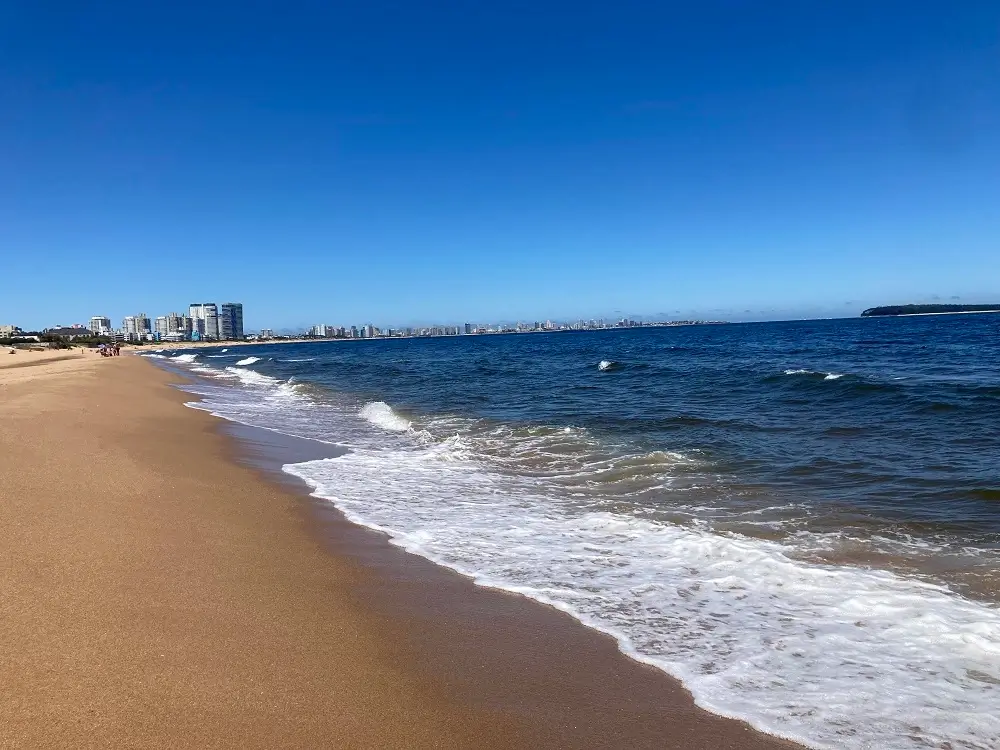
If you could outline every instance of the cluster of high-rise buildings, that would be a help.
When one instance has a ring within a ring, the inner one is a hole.
[[[462,326],[439,326],[420,328],[407,327],[403,328],[380,328],[371,324],[359,326],[341,327],[319,324],[310,328],[304,335],[315,338],[334,338],[363,339],[392,337],[437,336],[468,334],[480,332],[469,323]]]
[[[125,317],[120,328],[113,329],[110,318],[103,316],[91,317],[89,328],[92,333],[124,341],[227,341],[245,339],[242,303],[228,302],[221,305],[214,303],[196,303],[189,306],[187,314],[173,312],[151,319],[144,313]]]
[[[370,324],[361,326],[341,327],[320,324],[311,327],[304,335],[316,338],[366,338],[448,336],[505,333],[522,333],[573,330],[597,330],[613,328],[625,328],[656,325],[672,325],[692,322],[648,323],[624,318],[615,322],[606,323],[605,320],[582,320],[570,323],[547,320],[543,322],[519,322],[515,324],[498,324],[482,325],[466,323],[461,326],[438,326],[389,328],[381,329]]]

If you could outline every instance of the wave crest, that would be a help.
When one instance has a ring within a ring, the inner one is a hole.
[[[359,415],[369,422],[383,429],[395,432],[404,432],[410,429],[411,422],[393,411],[391,407],[383,401],[367,403],[360,411]]]

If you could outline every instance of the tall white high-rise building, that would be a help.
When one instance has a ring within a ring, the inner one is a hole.
[[[171,312],[163,317],[165,321],[166,333],[173,334],[183,334],[190,333],[190,329],[189,321],[190,319],[175,312]]]
[[[111,321],[109,317],[103,316],[94,316],[90,319],[89,330],[96,335],[105,335],[111,331]]]
[[[220,338],[218,308],[215,303],[197,303],[189,305],[189,314],[192,320],[192,332],[197,332],[200,337],[217,340]]]

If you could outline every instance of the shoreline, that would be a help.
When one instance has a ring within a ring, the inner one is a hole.
[[[0,534],[5,534],[0,580],[6,594],[0,608],[11,648],[0,661],[5,740],[16,746],[136,746],[539,747],[793,748],[797,746],[695,707],[689,694],[672,677],[623,656],[612,639],[587,628],[560,611],[485,587],[390,545],[386,537],[347,522],[337,510],[280,478],[247,448],[247,438],[224,433],[228,422],[182,405],[192,397],[172,387],[180,378],[134,356],[104,361],[66,372],[33,367],[36,378],[11,384],[0,407],[0,445],[16,471],[0,487]]]
[[[531,746],[593,748],[597,747],[792,750],[806,748],[802,744],[753,727],[744,719],[719,714],[696,705],[692,695],[679,679],[623,651],[615,636],[588,625],[570,613],[507,589],[483,585],[466,575],[394,544],[388,534],[352,521],[330,501],[314,494],[310,484],[283,469],[284,465],[344,455],[347,448],[212,416],[230,443],[230,459],[253,469],[264,481],[289,487],[304,503],[312,535],[332,556],[349,558],[378,576],[378,583],[365,587],[364,602],[395,621],[415,619],[422,626],[407,633],[408,643],[417,637],[421,647],[407,656],[431,680],[442,675],[438,655],[445,654],[450,665],[461,655],[463,675],[447,675],[457,698],[475,696],[476,702],[534,716],[545,710],[544,724],[554,721],[548,702],[556,696],[575,707],[556,734],[547,730]],[[512,693],[509,682],[522,682],[526,671],[534,672],[531,682]],[[584,653],[589,667],[581,669],[579,655]],[[196,378],[193,374],[180,371],[182,379]],[[537,684],[543,681],[551,683],[541,690]]]

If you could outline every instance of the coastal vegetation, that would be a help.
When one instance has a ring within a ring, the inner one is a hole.
[[[0,346],[43,346],[54,349],[69,349],[74,347],[93,348],[103,344],[112,344],[111,338],[106,336],[79,336],[72,338],[42,333],[27,333],[22,335],[9,338],[0,338]]]
[[[907,315],[986,312],[1000,312],[1000,304],[985,305],[965,304],[911,304],[907,305],[883,306],[866,309],[861,313],[861,317],[896,316]]]

